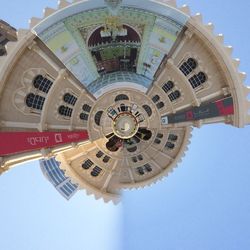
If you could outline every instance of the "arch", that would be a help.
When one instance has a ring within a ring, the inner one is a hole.
[[[63,116],[67,117],[71,117],[72,115],[73,109],[66,106],[61,105],[58,110],[58,113]]]
[[[113,135],[106,144],[106,147],[109,151],[114,152],[118,151],[121,146],[121,139],[115,135]]]
[[[133,142],[131,143],[137,144],[135,143],[140,143],[141,139],[140,141],[140,138],[138,138],[138,133],[131,139],[133,140],[129,140]],[[127,139],[127,141],[128,141],[128,140]]]
[[[36,95],[32,93],[29,93],[26,97],[26,98],[25,102],[28,107],[31,108],[39,110],[42,110],[45,100],[45,97],[39,96],[41,95]]]
[[[152,136],[152,132],[149,130],[145,128],[139,128],[137,133],[135,137],[137,137],[145,141],[148,141]]]
[[[141,154],[137,156],[138,160],[141,161],[143,160],[143,156]]]
[[[129,97],[128,96],[124,94],[119,94],[121,95],[117,95],[115,98],[115,102],[121,101],[124,100],[129,100]]]
[[[85,104],[82,106],[82,110],[89,113],[91,110],[91,106],[87,104]]]
[[[73,95],[69,93],[65,93],[67,94],[64,94],[63,98],[64,102],[73,106],[74,106],[77,100],[77,98]]]
[[[189,79],[189,81],[193,89],[197,89],[198,88],[207,81],[207,77],[205,73],[203,72],[199,72],[199,73],[193,76]]]
[[[145,110],[149,117],[151,117],[152,113],[152,109],[149,107],[151,106],[149,106],[145,104],[145,105],[142,106],[144,110]]]
[[[138,166],[137,171],[139,175],[144,175],[145,173],[143,167],[139,167]]]
[[[154,140],[155,145],[156,144],[161,144],[161,140],[157,138]]]
[[[137,156],[136,158],[135,156],[131,158],[134,163],[137,163]]]
[[[53,82],[48,79],[47,78],[42,76],[43,75],[38,75],[34,78],[33,82],[33,86],[37,89],[45,93],[48,93],[53,83]]]
[[[35,95],[39,95],[46,98],[46,93],[48,90],[50,86],[45,86],[41,85],[40,88],[37,84],[37,89],[34,85],[35,78],[39,76],[44,76],[48,75],[45,69],[41,68],[29,68],[22,74],[20,84],[21,82],[21,86],[20,89],[18,84],[17,87],[16,91],[14,91],[13,99],[13,103],[16,108],[21,112],[24,114],[35,115],[40,115],[40,112],[33,111],[35,110],[41,110],[41,108],[39,108],[33,107],[32,111],[28,106],[26,102],[26,97],[27,97],[29,93],[33,93]],[[48,79],[53,79],[50,77],[48,77]]]
[[[108,139],[111,138],[114,134],[115,133],[111,133],[109,135],[108,133],[105,137]]]
[[[183,62],[179,68],[184,75],[187,76],[198,66],[198,64],[196,60],[192,58],[188,58],[188,60]]]
[[[80,117],[81,120],[87,121],[89,117],[89,115],[85,113],[81,113],[79,117]]]
[[[96,155],[97,158],[101,158],[104,154],[102,151],[98,151]]]
[[[104,164],[105,163],[108,163],[110,159],[110,157],[106,155],[105,155],[103,159]]]
[[[156,136],[157,138],[162,139],[163,138],[163,134],[162,133],[158,133]]]
[[[137,150],[137,146],[132,146],[134,147],[128,147],[126,148],[128,152],[132,153],[136,151]]]
[[[156,104],[157,108],[160,109],[164,107],[165,106],[163,102],[160,102]]]
[[[91,176],[95,177],[99,176],[100,172],[101,173],[102,170],[103,169],[97,166],[95,166],[91,172]]]
[[[128,111],[128,106],[126,106],[123,102],[121,105],[120,103],[120,108],[122,112]]]
[[[179,90],[174,90],[176,91],[171,92],[168,96],[171,102],[175,101],[176,100],[181,97],[181,94]]]
[[[174,149],[175,145],[172,143],[168,141],[165,146],[167,149],[172,149],[170,150]]]
[[[100,126],[101,119],[103,114],[103,111],[98,111],[95,115],[94,119],[96,124],[96,125]]]
[[[177,141],[178,137],[178,136],[174,134],[170,134],[168,138],[168,140],[173,141],[173,142]]]
[[[169,81],[163,85],[162,88],[163,89],[165,93],[167,93],[173,89],[174,88],[174,84],[173,81]]]
[[[106,43],[112,43],[113,40],[111,36],[103,37],[102,38],[101,33],[104,28],[103,26],[94,30],[90,36],[89,35],[88,44],[89,47],[93,47],[99,44]],[[135,29],[134,29],[130,26],[124,24],[122,27],[127,30],[127,34],[124,36],[116,36],[116,42],[124,42],[126,41],[137,42],[139,43],[141,41],[140,36]]]
[[[151,165],[147,163],[147,164],[144,165],[145,168],[147,172],[151,172],[152,170],[152,169]]]
[[[82,168],[86,170],[89,169],[94,163],[90,160],[88,159],[82,164]]]
[[[159,101],[160,99],[159,95],[156,95],[152,97],[152,101],[155,103]]]

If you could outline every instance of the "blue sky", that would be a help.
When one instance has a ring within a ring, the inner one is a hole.
[[[188,153],[179,166],[168,178],[151,187],[140,190],[124,192],[123,205],[104,204],[80,192],[69,202],[65,201],[44,178],[36,162],[19,166],[6,174],[0,177],[0,186],[1,204],[0,208],[1,224],[0,230],[1,240],[0,249],[7,250],[73,249],[100,250],[237,250],[250,250],[250,127],[239,129],[223,125],[209,125],[193,131],[193,138]],[[181,1],[179,5],[186,3],[191,7],[193,13],[199,12],[203,14],[205,22],[214,22],[216,29],[216,33],[223,33],[225,37],[225,43],[234,47],[233,55],[240,58],[242,62],[240,68],[248,73],[250,68],[249,57],[250,53],[249,36],[250,19],[249,12],[250,2],[245,0],[232,1],[220,0],[208,0],[199,1],[191,0]],[[42,16],[42,9],[47,6],[56,7],[56,0],[29,0],[23,1],[17,0],[5,1],[1,0],[0,17],[16,27],[28,28],[28,19],[32,16]]]
[[[37,162],[32,162],[17,167],[0,177],[0,218],[1,223],[0,232],[1,237],[0,250],[62,250],[66,249],[79,250],[114,250],[121,249],[122,211],[122,205],[116,206],[111,203],[105,204],[101,201],[97,201],[91,196],[87,196],[84,191],[78,192],[68,203],[44,177]],[[6,1],[0,0],[0,18],[8,22],[16,28],[28,28],[28,20],[33,16],[42,16],[42,11],[44,7],[49,6],[56,7],[57,1],[40,0],[24,1],[16,0]]]
[[[250,128],[239,129],[223,125],[209,125],[193,131],[193,138],[188,153],[174,173],[158,184],[143,190],[125,193],[123,207],[124,212],[123,249],[128,250],[221,250],[250,250],[250,141]],[[223,33],[225,37],[225,43],[234,47],[234,57],[242,58],[240,69],[249,73],[249,58],[250,52],[249,37],[250,18],[249,13],[250,2],[245,0],[231,1],[220,0],[216,1],[212,0],[197,1],[193,0],[179,1],[179,4],[188,4],[191,8],[193,13],[202,12],[205,22],[214,22],[216,33]]]

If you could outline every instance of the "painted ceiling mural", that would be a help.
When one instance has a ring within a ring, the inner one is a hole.
[[[133,82],[137,82],[147,89],[154,79],[154,76],[164,58],[171,50],[178,36],[184,27],[187,17],[183,15],[176,15],[175,10],[170,8],[164,16],[143,9],[126,6],[120,6],[115,16],[107,6],[78,12],[72,15],[68,15],[44,29],[38,26],[34,30],[39,37],[89,91],[93,94],[107,85],[112,84],[112,78],[119,79],[121,71],[129,72],[128,79],[121,78],[120,81]],[[106,77],[108,73],[112,73],[112,77]],[[142,80],[138,81],[139,77]]]

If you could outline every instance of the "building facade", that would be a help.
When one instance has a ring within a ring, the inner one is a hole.
[[[17,40],[16,29],[12,27],[7,23],[2,20],[0,20],[0,56],[2,56],[6,54],[6,52],[5,45],[10,41],[15,41]]]
[[[8,43],[6,49],[7,55],[0,57],[0,103],[1,135],[19,136],[28,146],[19,145],[14,152],[1,153],[1,173],[27,160],[41,159],[41,168],[50,181],[67,199],[78,189],[86,189],[88,194],[94,194],[97,199],[102,198],[106,201],[118,201],[120,190],[143,187],[155,182],[171,172],[188,149],[192,128],[214,123],[223,123],[239,127],[243,127],[250,122],[248,111],[250,107],[247,97],[250,91],[244,84],[245,74],[238,71],[239,59],[231,59],[232,47],[223,46],[223,35],[214,35],[212,23],[203,24],[201,15],[191,16],[187,6],[177,7],[175,1],[134,1],[130,0],[118,1],[75,1],[72,5],[66,1],[60,1],[57,10],[45,8],[44,19],[32,18],[30,22],[30,30],[18,30],[16,42]],[[57,184],[55,177],[61,179]],[[59,172],[58,163],[63,172]]]
[[[78,189],[78,185],[75,184],[71,182],[70,178],[65,176],[64,171],[60,169],[59,165],[61,164],[54,159],[56,158],[50,158],[49,160],[45,160],[45,159],[40,160],[40,166],[42,171],[44,175],[48,180],[64,198],[68,200],[76,193]]]

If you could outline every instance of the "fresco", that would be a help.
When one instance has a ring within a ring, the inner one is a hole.
[[[141,51],[143,58],[141,59],[139,67],[140,69],[139,73],[144,75],[150,79],[153,79],[155,74],[161,63],[165,55],[169,53],[175,42],[180,32],[182,31],[183,27],[177,24],[170,20],[161,18],[156,18],[154,24],[153,28],[147,41],[144,43],[147,44],[147,49]]]
[[[77,43],[71,34],[66,28],[64,23],[60,22],[49,29],[45,32],[40,35],[41,40],[46,44],[49,48],[62,62],[75,76],[79,81],[86,85],[94,81],[98,76],[97,72],[89,67],[89,59],[84,55],[83,50],[79,47]]]
[[[109,11],[107,7],[77,13],[73,15],[67,15],[59,21],[49,26],[45,29],[47,20],[34,30],[40,38],[54,53],[85,87],[92,93],[99,88],[94,88],[92,83],[96,83],[98,79],[103,77],[103,74],[107,74],[119,71],[126,71],[135,73],[143,77],[147,78],[150,83],[154,80],[154,76],[164,57],[170,52],[185,24],[187,17],[180,15],[174,10],[169,7],[166,16],[158,16],[148,10],[137,9],[122,5],[115,20],[122,24],[125,30],[131,30],[131,33],[137,34],[137,40],[133,40],[134,35],[123,39],[115,37],[108,39],[101,34],[105,23],[110,16]],[[96,31],[92,44],[88,43],[93,35]]]

